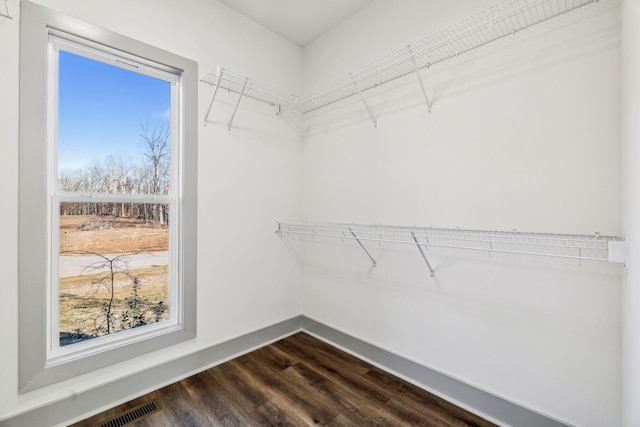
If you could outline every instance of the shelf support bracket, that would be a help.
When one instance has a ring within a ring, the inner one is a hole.
[[[209,118],[217,92],[220,86],[220,83],[222,79],[223,70],[220,70],[212,96],[204,119],[205,125],[209,122]]]
[[[578,260],[578,265],[581,266],[582,264],[582,248],[580,247],[578,247],[578,253],[579,251]]]
[[[352,75],[350,75],[353,84],[360,98],[366,109],[374,125],[374,127],[377,127],[377,121],[373,114],[372,113],[360,89]]]
[[[349,231],[351,235],[352,235],[359,245],[370,259],[372,262],[374,267],[378,266],[375,260],[360,240],[352,230],[353,229],[349,228]]]
[[[239,105],[241,100],[244,95],[245,90],[248,83],[248,78],[245,78],[245,80],[239,96],[232,114],[227,126],[228,130],[231,130],[231,126],[237,111]]]
[[[434,271],[427,258],[421,245],[420,245],[418,240],[414,232],[411,232],[412,237],[422,256],[428,267],[429,268],[431,277],[434,277]]]
[[[8,19],[12,20],[13,18],[10,14],[7,0],[4,0],[4,1],[6,12],[7,13],[0,11],[0,16]]]
[[[431,113],[432,109],[432,104],[425,89],[422,78],[421,78],[410,44],[407,48],[409,52],[411,60],[414,73],[419,84],[424,97],[428,108],[428,112]]]

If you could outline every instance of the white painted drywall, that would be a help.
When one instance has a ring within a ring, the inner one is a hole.
[[[436,99],[429,115],[414,77],[365,94],[379,125],[375,129],[358,98],[310,115],[309,135],[303,139],[303,219],[318,221],[352,222],[589,234],[597,232],[618,235],[622,232],[620,205],[620,7],[601,1],[595,14],[578,12],[543,25],[424,73],[426,90]],[[508,255],[436,250],[428,252],[437,275],[432,279],[416,248],[369,245],[379,267],[374,268],[356,244],[315,240],[304,244],[304,314],[309,317],[554,418],[580,426],[620,425],[621,385],[621,266]],[[304,49],[304,84],[308,89],[410,43],[493,3],[489,1],[458,1],[380,0]]]
[[[274,237],[274,223],[277,219],[299,217],[300,137],[274,116],[271,107],[245,99],[230,132],[222,125],[199,126],[198,201],[198,336],[196,340],[86,375],[22,395],[18,394],[17,309],[17,278],[18,120],[19,1],[12,0],[7,4],[15,20],[0,19],[0,166],[0,178],[5,185],[3,208],[0,213],[3,232],[0,241],[0,263],[1,279],[0,320],[4,326],[0,331],[0,419],[67,397],[104,383],[298,315],[300,311],[298,296],[299,268],[280,240]],[[146,0],[139,1],[83,2],[64,0],[39,0],[39,4],[198,61],[200,76],[212,71],[220,64],[278,86],[298,89],[301,72],[301,49],[216,2],[201,0],[183,2]],[[212,114],[213,121],[227,122],[236,98],[221,92]],[[199,89],[200,118],[204,115],[213,88],[201,83]],[[130,391],[122,391],[124,400]]]
[[[629,252],[630,256],[623,289],[623,331],[622,354],[622,425],[626,427],[640,426],[640,405],[638,399],[640,395],[640,267],[637,262],[640,238],[640,170],[638,163],[640,156],[640,77],[640,3],[633,0],[624,0],[623,5],[623,45],[622,78],[622,149],[623,172],[622,176],[623,200],[623,221],[624,231],[629,243]]]

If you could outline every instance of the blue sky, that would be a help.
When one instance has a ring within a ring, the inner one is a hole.
[[[139,135],[142,131],[139,123],[146,125],[151,129],[160,126],[169,129],[170,83],[165,81],[63,51],[59,53],[59,112],[58,135],[58,170],[82,168],[90,165],[96,160],[101,161],[111,155],[126,160],[136,160],[141,157],[144,148]]]

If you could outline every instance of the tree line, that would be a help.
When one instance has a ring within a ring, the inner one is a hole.
[[[169,131],[163,128],[150,129],[141,125],[142,131],[140,137],[144,144],[143,156],[136,160],[124,160],[118,157],[110,156],[102,161],[95,161],[89,167],[59,171],[58,182],[59,190],[76,193],[138,194],[143,195],[168,195],[170,186]],[[137,218],[147,221],[157,221],[164,225],[168,220],[168,205],[156,203],[135,203],[124,201],[116,203],[76,202],[63,202],[60,206],[60,215],[89,215]]]

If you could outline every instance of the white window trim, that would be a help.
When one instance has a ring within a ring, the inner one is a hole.
[[[19,297],[19,349],[20,355],[19,382],[20,392],[28,391],[135,357],[195,337],[196,329],[196,240],[197,116],[197,66],[195,62],[23,0],[21,6],[20,148]],[[133,197],[147,202],[162,203],[168,199],[161,197],[149,198],[136,195],[84,194],[74,195],[49,187],[51,172],[57,173],[56,157],[48,146],[48,138],[53,130],[48,127],[51,112],[48,108],[48,65],[50,38],[55,37],[55,43],[66,43],[59,36],[89,47],[90,54],[100,56],[99,51],[142,62],[145,72],[154,73],[153,65],[147,71],[142,58],[148,58],[149,64],[164,64],[166,71],[181,74],[180,91],[172,90],[172,106],[175,100],[182,114],[171,119],[181,126],[172,126],[172,131],[180,127],[181,144],[171,143],[172,166],[182,177],[182,185],[175,193],[171,206],[177,210],[174,217],[179,220],[180,237],[173,236],[172,251],[178,256],[176,274],[183,285],[174,297],[182,309],[173,322],[164,322],[129,333],[120,333],[94,340],[98,345],[71,345],[76,351],[55,352],[48,320],[55,308],[48,280],[54,264],[50,248],[55,247],[55,207],[60,199],[88,196],[95,202]],[[183,150],[174,151],[180,144]]]

